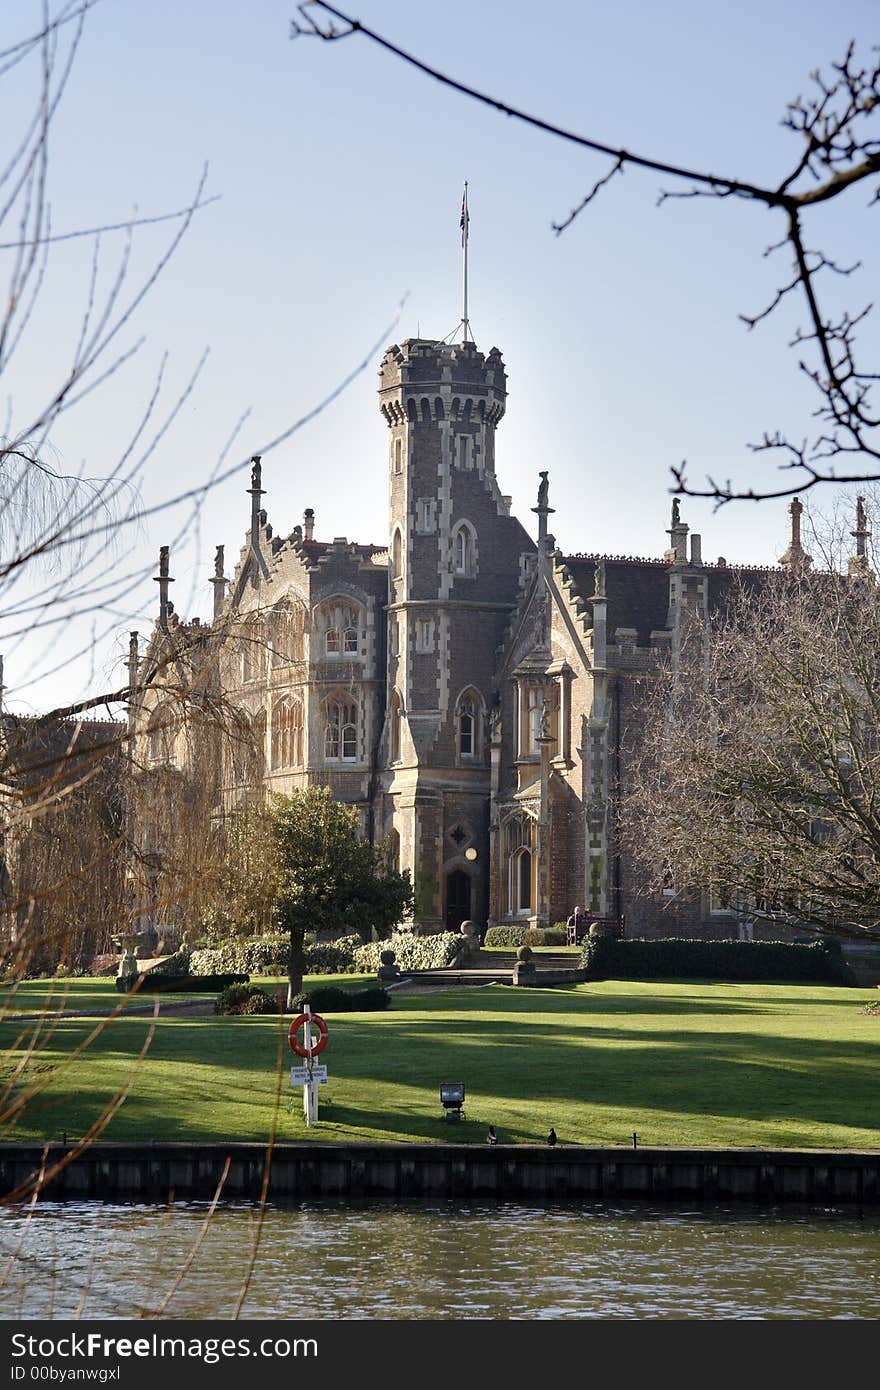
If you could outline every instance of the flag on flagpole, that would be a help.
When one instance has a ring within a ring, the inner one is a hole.
[[[468,236],[469,215],[467,203],[467,184],[465,184],[462,200],[461,209],[460,225],[461,233],[461,243],[464,247]]]

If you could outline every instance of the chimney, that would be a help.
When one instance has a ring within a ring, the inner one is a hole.
[[[314,510],[311,508],[305,508],[303,516],[303,541],[312,541],[314,530]]]
[[[691,551],[690,560],[691,565],[702,565],[701,548],[701,535],[698,533],[691,533],[690,538],[690,547]]]

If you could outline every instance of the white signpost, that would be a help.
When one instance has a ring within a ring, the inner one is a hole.
[[[312,1013],[310,1005],[306,1004],[302,1013],[291,1024],[288,1034],[290,1046],[298,1055],[305,1058],[305,1065],[291,1067],[291,1086],[302,1085],[304,1114],[307,1127],[318,1120],[318,1087],[329,1079],[326,1065],[316,1065],[314,1059],[327,1044],[328,1032],[326,1024],[320,1016]],[[318,1036],[316,1041],[312,1031],[313,1024],[318,1027]],[[303,1043],[299,1043],[299,1032],[304,1027]]]

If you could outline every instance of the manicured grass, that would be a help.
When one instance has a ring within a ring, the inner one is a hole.
[[[7,1016],[35,1012],[62,1012],[66,1014],[109,1012],[120,1005],[142,1009],[158,998],[165,1004],[211,1000],[216,996],[176,991],[157,994],[145,988],[133,993],[129,999],[123,999],[112,978],[77,978],[24,980],[14,985],[0,986],[0,1022]],[[375,983],[375,976],[342,974],[308,976],[303,988],[311,984],[336,984],[347,986]],[[286,977],[253,976],[251,982],[272,991],[286,987]]]
[[[121,1002],[122,997],[115,987],[114,978],[81,978],[25,980],[15,984],[0,986],[0,1017],[36,1011],[66,1012],[111,1010]],[[147,995],[132,1001],[142,1005],[149,1002]]]
[[[387,1013],[330,1015],[330,1042],[322,1057],[331,1079],[321,1090],[320,1123],[307,1132],[301,1115],[301,1092],[290,1088],[286,1019],[200,1017],[159,1019],[147,1059],[134,1070],[130,1093],[102,1137],[123,1140],[264,1140],[269,1132],[280,1066],[279,1138],[340,1141],[449,1140],[483,1143],[488,1123],[494,1123],[501,1141],[540,1142],[553,1124],[562,1142],[629,1145],[634,1129],[641,1144],[866,1148],[880,1147],[880,1018],[863,1012],[877,992],[826,986],[607,981],[563,989],[532,990],[501,986],[419,995],[396,994]],[[88,1025],[69,1019],[57,1023],[29,1064],[28,1079],[42,1087],[18,1120],[1,1131],[5,1140],[80,1136],[129,1077],[149,1024],[144,1018],[120,1018],[67,1067],[63,1059],[87,1032]],[[466,1082],[466,1120],[456,1125],[444,1123],[438,1093],[441,1080]],[[22,1025],[0,1027],[0,1043],[11,1049]]]
[[[569,946],[565,945],[555,946],[540,945],[531,947],[533,954],[549,953],[554,954],[563,954],[578,958],[583,952],[583,946]],[[511,947],[488,946],[484,945],[480,949],[489,954],[494,953],[508,955],[515,952],[517,948]]]

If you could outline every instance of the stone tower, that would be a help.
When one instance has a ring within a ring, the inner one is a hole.
[[[416,890],[416,924],[423,928],[456,927],[465,916],[485,920],[487,910],[489,770],[487,720],[495,699],[493,677],[496,655],[526,567],[523,556],[535,554],[535,544],[509,512],[510,499],[502,495],[495,477],[495,430],[506,409],[506,372],[497,347],[484,356],[473,343],[451,344],[411,338],[386,352],[380,368],[380,409],[388,425],[390,489],[387,714],[382,747],[379,824],[391,835],[402,868],[410,868]]]

